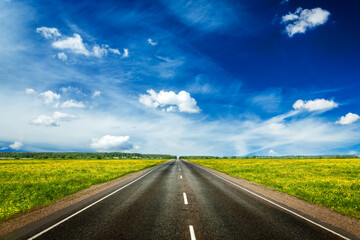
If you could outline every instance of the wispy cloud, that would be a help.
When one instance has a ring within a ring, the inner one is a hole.
[[[233,11],[229,2],[225,1],[201,0],[198,1],[184,0],[173,1],[169,0],[162,0],[166,6],[168,6],[177,17],[186,24],[190,26],[195,27],[202,30],[208,31],[212,31],[220,29],[226,27],[234,21],[235,17]]]
[[[83,102],[79,102],[75,100],[71,99],[66,101],[62,103],[61,103],[60,107],[63,108],[84,108],[86,107],[84,103]]]
[[[92,95],[92,99],[93,98],[97,97],[101,95],[101,91],[95,90]]]
[[[25,94],[35,94],[36,92],[34,89],[30,88],[26,88],[25,92],[27,93]]]
[[[150,45],[155,46],[159,43],[156,41],[154,41],[150,38],[148,38],[147,41]]]

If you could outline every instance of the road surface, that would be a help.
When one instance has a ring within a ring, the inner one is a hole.
[[[121,184],[78,204],[25,227],[5,236],[6,239],[115,239],[237,239],[332,239],[354,239],[353,237],[342,231],[314,223],[285,209],[259,197],[216,175],[203,168],[183,160],[173,160],[150,170],[142,175]]]

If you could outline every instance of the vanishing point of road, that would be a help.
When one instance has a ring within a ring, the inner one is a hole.
[[[193,240],[198,239],[262,239],[302,239],[353,239],[342,233],[308,219],[286,208],[256,194],[199,166],[183,160],[172,160],[145,172],[141,175],[123,182],[116,186],[70,207],[42,219],[10,234],[6,235],[6,239],[67,239],[71,240],[78,239],[187,239]]]

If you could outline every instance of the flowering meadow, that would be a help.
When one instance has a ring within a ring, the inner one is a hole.
[[[0,220],[5,219],[15,214],[27,211],[36,206],[49,204],[60,198],[86,188],[92,185],[115,179],[130,173],[142,170],[146,168],[154,166],[167,160],[163,160],[104,160],[32,160],[0,160]]]
[[[340,213],[360,219],[360,159],[190,159],[189,161],[205,166],[236,177],[240,177],[244,179],[264,185],[300,198],[307,201],[330,208]]]

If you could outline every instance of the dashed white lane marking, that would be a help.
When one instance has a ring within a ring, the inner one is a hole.
[[[194,229],[192,225],[189,225],[190,235],[191,236],[191,240],[196,240]]]
[[[73,214],[56,223],[48,228],[28,239],[28,240],[32,240],[51,230],[52,229],[68,220],[82,212],[98,203],[116,193],[127,187],[132,184],[141,179],[155,170],[161,167],[161,166],[158,167],[153,169],[136,179],[122,187],[116,190],[102,198],[91,204],[85,207]]]
[[[181,180],[183,178],[181,174],[180,177]]]
[[[186,193],[185,192],[183,193],[184,203],[186,205],[188,205],[188,202]]]
[[[296,216],[321,228],[338,236],[343,239],[347,240],[351,240],[351,239],[346,237],[341,234],[334,231],[328,228],[309,219],[301,215],[274,202],[266,198],[261,196],[256,193],[249,190],[225,178],[202,167],[192,163],[189,164],[191,164],[202,169],[207,172],[214,175],[219,178],[253,195],[257,197],[286,211]]]

